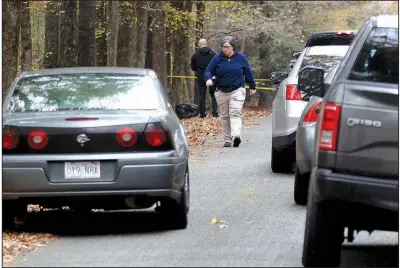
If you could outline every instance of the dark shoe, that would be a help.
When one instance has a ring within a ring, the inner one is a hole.
[[[201,118],[206,118],[207,116],[207,114],[203,114],[203,115],[198,116]]]
[[[241,141],[240,137],[235,137],[233,141],[233,147],[238,147],[241,142]]]
[[[218,113],[214,113],[213,116],[214,118],[218,118],[219,117]]]

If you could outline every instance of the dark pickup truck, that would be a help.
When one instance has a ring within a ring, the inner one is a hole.
[[[381,230],[398,232],[399,186],[399,120],[398,116],[399,102],[399,65],[398,16],[383,15],[369,19],[362,27],[353,41],[336,74],[328,91],[324,93],[324,69],[312,66],[306,66],[299,72],[298,90],[311,95],[324,96],[318,115],[313,163],[310,180],[302,262],[305,267],[339,266],[342,245],[345,240],[352,242],[356,231],[364,230],[368,231]]]

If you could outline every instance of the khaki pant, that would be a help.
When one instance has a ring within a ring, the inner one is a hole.
[[[242,110],[244,103],[246,94],[246,90],[243,86],[229,93],[226,93],[219,90],[215,93],[216,100],[221,113],[222,129],[225,141],[230,140],[234,137],[240,137],[242,128]]]

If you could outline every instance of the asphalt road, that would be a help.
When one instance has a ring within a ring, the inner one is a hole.
[[[17,260],[14,266],[66,266],[70,267],[83,266],[247,266],[301,266],[302,247],[306,208],[295,205],[293,199],[293,174],[273,174],[270,169],[271,117],[260,118],[260,125],[244,129],[242,145],[238,148],[220,148],[221,144],[213,140],[208,141],[204,149],[195,151],[191,159],[191,196],[190,223],[186,230],[171,231],[163,230],[158,215],[148,212],[102,212],[79,216],[72,213],[43,213],[28,217],[27,230],[56,232],[62,235],[60,239],[33,252],[28,253]],[[366,233],[361,233],[350,246],[344,246],[342,253],[342,267],[389,266],[398,266],[398,233],[376,232],[370,236]],[[226,221],[227,228],[219,228],[211,222],[213,217]]]

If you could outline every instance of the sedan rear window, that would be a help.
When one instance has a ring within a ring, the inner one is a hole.
[[[154,83],[151,77],[146,76],[119,74],[91,73],[86,74],[68,74],[46,75],[23,78],[17,84],[8,107],[8,112],[44,112],[74,110],[130,110],[157,109],[160,105],[159,96]]]
[[[399,76],[399,51],[398,28],[374,28],[365,42],[351,71],[349,79],[353,80],[386,83],[398,84]]]

